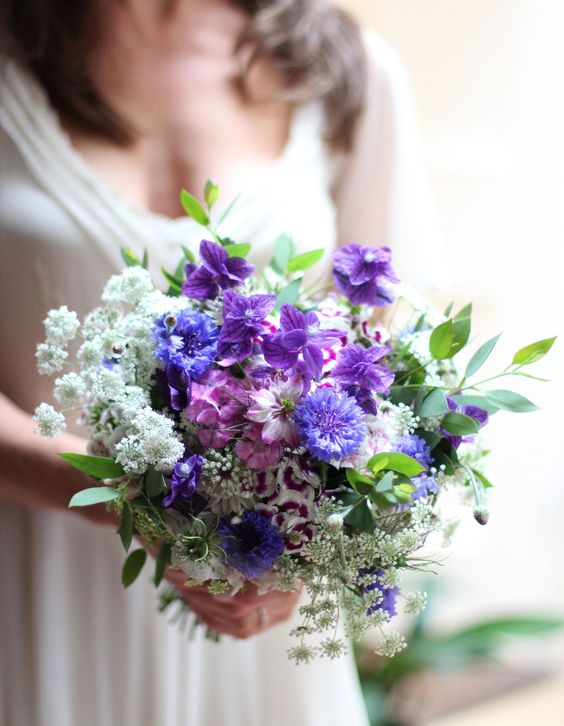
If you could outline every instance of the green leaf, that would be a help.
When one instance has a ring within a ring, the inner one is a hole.
[[[437,433],[429,431],[423,430],[418,430],[417,433],[418,436],[424,439],[431,450],[438,444],[442,437]]]
[[[449,640],[456,640],[482,638],[488,636],[511,635],[527,636],[550,632],[564,627],[564,620],[561,618],[549,617],[508,617],[479,623],[460,630],[450,635]]]
[[[446,318],[450,317],[452,311],[454,306],[454,301],[451,301],[447,306],[444,311],[444,313],[443,313]]]
[[[235,205],[239,199],[242,193],[238,193],[235,197],[224,210],[217,221],[216,228],[221,224],[232,210]]]
[[[302,278],[299,278],[289,283],[277,296],[276,303],[274,310],[278,312],[281,308],[283,304],[294,304],[299,296]]]
[[[195,221],[204,226],[209,225],[209,218],[199,201],[187,191],[183,189],[180,194],[180,201],[184,211],[188,216],[192,217]]]
[[[147,554],[144,549],[137,549],[129,554],[124,564],[122,571],[121,580],[124,587],[130,586],[137,578],[143,568],[146,560]]]
[[[118,532],[124,548],[126,552],[129,550],[133,535],[133,522],[131,508],[128,502],[124,502],[121,517],[121,521]]]
[[[437,360],[440,360],[448,357],[451,350],[454,338],[453,323],[450,319],[435,328],[430,337],[429,346],[429,350],[432,357]]]
[[[161,267],[161,271],[164,277],[168,282],[173,293],[180,294],[183,284],[183,280],[175,275],[170,273]],[[168,294],[172,294],[169,291]]]
[[[556,339],[556,335],[555,337],[544,339],[528,345],[522,348],[515,353],[512,363],[516,365],[529,365],[539,360],[549,352],[553,345]]]
[[[154,582],[155,586],[158,587],[162,580],[166,570],[170,562],[171,553],[172,549],[169,543],[163,542],[161,545],[156,561],[155,569]]]
[[[489,415],[492,415],[499,411],[499,408],[487,400],[485,396],[479,395],[465,395],[457,394],[452,396],[453,400],[459,405],[462,406],[471,405],[480,407],[487,411]]]
[[[294,244],[290,237],[286,234],[282,234],[276,240],[275,245],[274,256],[271,263],[271,267],[279,274],[284,275],[288,272],[288,266],[294,250]]]
[[[417,460],[405,454],[393,452],[384,452],[374,455],[368,462],[367,467],[371,469],[378,466],[383,459],[387,459],[385,468],[391,471],[400,473],[408,477],[414,476],[426,470]]]
[[[144,486],[147,496],[151,498],[162,494],[166,488],[166,482],[162,473],[151,467],[147,471],[144,478]]]
[[[122,465],[107,457],[92,456],[72,453],[64,453],[59,456],[75,468],[85,473],[95,479],[110,479],[120,477],[124,475],[124,471]]]
[[[479,425],[477,421],[469,416],[456,412],[449,413],[442,419],[441,424],[444,429],[450,433],[457,436],[463,436],[477,433],[479,429]]]
[[[148,270],[149,266],[149,261],[148,250],[145,248],[143,253],[142,266],[144,269]]]
[[[130,247],[120,247],[120,253],[122,258],[125,264],[129,267],[138,266],[143,265],[139,259]]]
[[[450,351],[448,357],[452,357],[458,353],[466,344],[470,336],[471,328],[471,320],[472,304],[469,304],[462,309],[453,317],[453,343]]]
[[[191,250],[189,250],[186,246],[182,245],[181,244],[181,248],[184,256],[187,261],[191,263],[195,263],[195,257]]]
[[[538,410],[538,407],[528,399],[520,394],[507,390],[500,389],[486,392],[486,399],[491,403],[500,409],[518,413],[523,412],[529,412]]]
[[[323,257],[325,250],[323,249],[318,249],[295,256],[289,260],[288,267],[289,272],[303,271],[313,266]]]
[[[70,507],[81,506],[88,506],[113,500],[120,496],[118,490],[107,486],[96,486],[98,487],[87,488],[76,493],[71,499],[68,506]]]
[[[494,487],[493,486],[493,484],[479,471],[473,468],[472,467],[472,471],[475,476],[481,483],[485,489]]]
[[[393,490],[394,472],[389,470],[379,481],[375,488],[377,492],[382,493],[388,492]]]
[[[413,388],[406,386],[392,386],[390,390],[390,397],[393,403],[400,403],[409,404],[414,398],[415,394]]]
[[[237,257],[246,258],[251,249],[251,244],[247,243],[237,243],[225,245],[225,249],[228,253],[229,257]]]
[[[418,413],[419,417],[425,417],[438,416],[445,413],[449,410],[445,395],[440,389],[434,388],[427,394],[423,400]]]
[[[375,524],[371,513],[365,500],[365,502],[357,506],[345,516],[345,522],[354,530],[370,533],[374,532]]]
[[[208,179],[206,182],[204,190],[204,198],[207,205],[210,210],[216,202],[219,195],[219,187],[212,182]]]
[[[467,365],[464,377],[467,378],[475,374],[482,366],[490,355],[502,334],[500,333],[483,344],[473,355]]]
[[[432,452],[434,460],[434,465],[438,468],[445,466],[445,472],[448,476],[454,474],[455,469],[454,468],[453,462],[450,457],[441,450],[442,449],[435,448]]]

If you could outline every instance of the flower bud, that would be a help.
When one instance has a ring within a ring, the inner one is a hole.
[[[487,524],[489,517],[489,511],[484,507],[476,507],[473,512],[474,519],[481,525]]]

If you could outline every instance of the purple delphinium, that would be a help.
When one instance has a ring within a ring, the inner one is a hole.
[[[228,289],[238,286],[253,273],[255,266],[240,257],[230,257],[225,249],[219,245],[207,240],[202,240],[200,244],[200,255],[202,264],[195,269],[186,267],[187,278],[182,287],[183,295],[201,300],[216,298],[220,289]]]
[[[330,388],[318,388],[296,405],[293,417],[303,444],[312,455],[325,462],[343,458],[357,451],[363,441],[366,431],[363,412],[354,399],[343,392],[337,392]]]
[[[253,580],[272,567],[275,562],[284,552],[284,540],[276,527],[272,524],[271,517],[266,512],[245,510],[242,516],[231,519],[225,517],[221,522],[217,530],[221,546],[225,552],[227,564],[235,568],[248,579]]]
[[[381,577],[385,574],[381,568],[370,567],[358,569],[359,588],[364,593],[377,591],[381,594],[382,598],[379,602],[368,608],[367,615],[371,615],[379,611],[386,611],[389,620],[396,615],[396,601],[400,591],[399,587],[386,588],[381,583]],[[368,579],[371,581],[366,584]]]
[[[394,298],[389,288],[389,283],[395,283],[400,282],[391,265],[391,250],[387,247],[371,247],[354,244],[348,244],[337,249],[333,255],[333,275],[337,288],[355,305],[364,304],[383,306],[391,303]]]
[[[160,392],[166,404],[175,411],[181,410],[189,403],[192,380],[200,380],[208,371],[216,357],[219,333],[219,329],[207,315],[188,310],[182,310],[176,316],[170,314],[162,316],[156,323],[153,336],[157,344],[154,355],[165,367],[155,372],[155,379]]]
[[[452,397],[447,397],[447,403],[451,412],[461,413],[474,419],[480,428],[486,425],[489,420],[489,415],[487,411],[479,406],[471,405],[459,405]],[[469,442],[473,441],[473,436],[467,436],[463,437],[452,434],[442,429],[441,432],[443,436],[451,442],[454,448],[458,448],[462,442]]]
[[[275,295],[257,294],[247,297],[237,294],[232,291],[226,291],[223,300],[223,323],[219,337],[218,351],[222,359],[232,362],[245,360],[251,355],[253,348],[253,340],[261,330],[261,324],[275,305]]]
[[[304,313],[298,310],[293,305],[285,304],[281,306],[280,321],[280,330],[273,335],[264,336],[262,348],[265,359],[271,366],[286,371],[294,369],[306,378],[319,378],[322,372],[323,364],[323,358],[322,347],[330,345],[341,337],[342,333],[335,330],[324,330],[320,328],[320,322],[316,314],[312,312]]]
[[[367,348],[357,344],[350,344],[338,352],[337,363],[332,372],[333,377],[340,387],[356,399],[358,404],[368,413],[376,415],[377,411],[376,403],[372,395],[374,393],[387,393],[394,380],[394,374],[389,368],[375,363],[388,353],[390,348],[374,346]]]
[[[197,486],[202,470],[204,462],[203,456],[187,452],[175,465],[171,478],[171,488],[169,493],[163,498],[162,503],[164,507],[178,507],[186,504],[193,495],[196,490]]]

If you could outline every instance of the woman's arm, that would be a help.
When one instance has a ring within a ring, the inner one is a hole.
[[[33,433],[34,425],[31,416],[19,408],[4,395],[0,393],[0,498],[22,505],[66,510],[73,494],[77,491],[92,485],[92,480],[63,461],[58,455],[62,452],[85,453],[86,445],[84,440],[71,434],[64,434],[54,439],[46,439]],[[107,512],[103,504],[90,507],[82,508],[75,512],[99,524],[116,525],[116,519],[114,514]]]

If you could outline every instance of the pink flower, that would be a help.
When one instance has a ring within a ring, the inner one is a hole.
[[[248,394],[254,403],[247,412],[247,417],[252,421],[264,424],[262,430],[262,439],[265,444],[283,440],[293,447],[299,445],[299,439],[295,425],[291,419],[291,414],[297,401],[302,394],[303,390],[303,383],[295,378],[290,380],[274,382],[268,389],[261,389]]]
[[[238,457],[242,460],[252,469],[262,470],[278,462],[282,455],[283,451],[283,444],[279,442],[269,443],[264,442],[262,436],[262,427],[255,423],[245,426],[243,433],[244,437],[235,444],[235,451]]]

